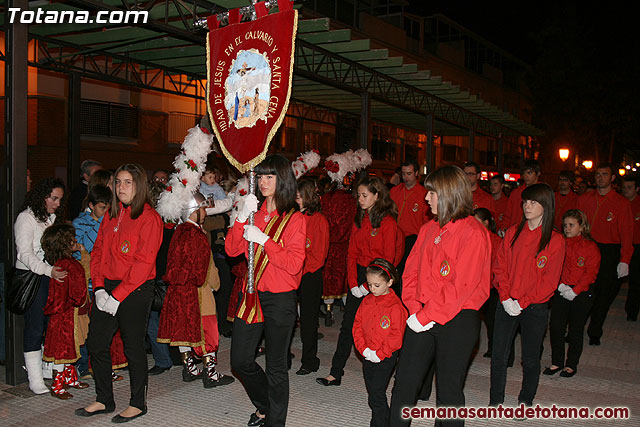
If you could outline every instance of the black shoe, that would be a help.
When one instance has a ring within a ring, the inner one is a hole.
[[[337,386],[341,385],[341,379],[328,380],[325,378],[317,378],[316,381],[319,384],[325,386]]]
[[[80,408],[75,410],[74,412],[76,416],[87,417],[89,417],[100,414],[111,413],[115,411],[115,403],[108,405],[105,404],[105,408],[103,409],[90,412],[86,411],[85,408]]]
[[[265,418],[260,418],[256,413],[252,413],[250,417],[250,419],[247,425],[247,426],[251,427],[260,426],[264,426],[265,424]]]
[[[491,350],[489,350],[483,354],[483,357],[487,358],[491,358],[492,354]]]
[[[114,423],[125,423],[131,421],[144,415],[147,413],[147,409],[145,408],[138,414],[134,416],[130,417],[124,417],[119,414],[113,417],[111,421]]]
[[[227,385],[233,383],[235,380],[235,378],[229,375],[225,375],[218,373],[217,379],[210,378],[207,374],[202,376],[203,380],[203,384],[204,388],[212,388]]]
[[[154,366],[150,369],[148,370],[148,374],[154,376],[152,375],[157,375],[161,374],[170,369],[170,367],[163,368],[156,365],[157,366]]]
[[[313,372],[315,372],[319,369],[312,370],[302,367],[300,367],[298,371],[297,370],[296,375],[307,375]]]
[[[600,344],[600,338],[596,337],[590,337],[589,341],[589,345],[594,346],[599,346]]]
[[[629,321],[633,322],[637,321],[637,317],[639,316],[635,315],[635,316],[628,314],[626,320]]]
[[[573,369],[573,370],[574,371],[570,372],[563,370],[560,374],[559,376],[562,377],[569,378],[573,376],[577,373],[577,369]]]
[[[564,368],[560,367],[554,368],[546,367],[543,372],[543,375],[553,375],[559,371],[560,371]]]
[[[317,339],[320,340],[324,338],[324,334],[319,332],[317,335]]]

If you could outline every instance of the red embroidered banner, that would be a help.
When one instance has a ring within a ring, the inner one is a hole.
[[[266,155],[269,144],[285,117],[290,97],[294,46],[297,28],[297,10],[286,10],[259,18],[254,21],[229,25],[220,29],[211,24],[207,42],[208,106],[211,123],[224,155],[237,169],[244,173],[262,161]]]

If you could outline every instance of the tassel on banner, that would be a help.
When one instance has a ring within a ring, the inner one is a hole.
[[[241,16],[239,8],[235,8],[237,9],[233,9],[229,10],[229,25],[233,25],[239,23],[241,19]]]

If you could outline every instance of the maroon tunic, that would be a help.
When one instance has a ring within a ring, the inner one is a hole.
[[[163,278],[164,282],[169,284],[160,316],[157,342],[161,342],[188,347],[199,347],[204,345],[198,289],[206,282],[207,272],[211,255],[211,251],[207,238],[203,231],[193,224],[189,223],[183,223],[176,228],[170,243],[166,274]]]
[[[351,231],[357,207],[355,199],[347,190],[335,190],[327,193],[321,199],[322,213],[326,218],[329,224],[329,249],[323,272],[323,299],[340,298],[347,293],[347,255]]]
[[[79,346],[83,343],[77,328],[78,308],[87,303],[87,288],[84,270],[79,262],[71,258],[64,258],[55,263],[56,267],[68,272],[67,276],[60,282],[56,280],[50,280],[49,292],[47,302],[44,308],[44,314],[50,317],[45,339],[43,360],[58,364],[73,363],[80,358]]]

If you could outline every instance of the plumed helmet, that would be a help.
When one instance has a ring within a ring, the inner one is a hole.
[[[190,215],[201,207],[206,205],[206,200],[204,196],[199,192],[195,192],[189,200],[187,204],[182,208],[181,213],[181,222],[186,222]]]

